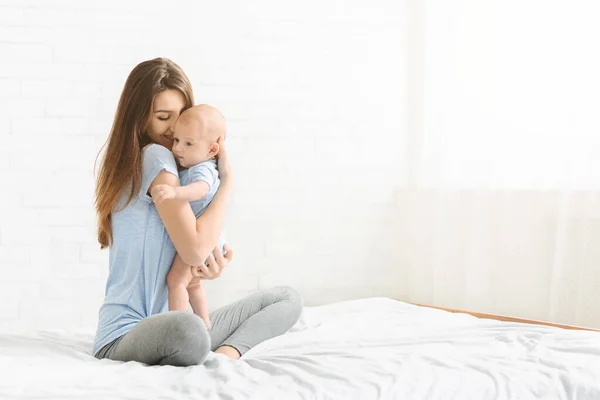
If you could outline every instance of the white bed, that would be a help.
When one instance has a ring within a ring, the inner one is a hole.
[[[288,333],[257,346],[236,362],[211,352],[203,365],[185,368],[168,367],[149,367],[135,362],[125,363],[96,359],[89,355],[94,332],[43,331],[26,335],[0,334],[0,398],[5,399],[235,399],[507,399],[600,399],[600,332],[570,331],[551,327],[503,322],[417,306],[385,298],[373,298],[306,308],[300,322]]]

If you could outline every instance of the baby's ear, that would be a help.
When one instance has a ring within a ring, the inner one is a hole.
[[[215,143],[212,144],[210,150],[210,154],[211,156],[215,156],[218,155],[220,148],[219,144],[215,142]]]

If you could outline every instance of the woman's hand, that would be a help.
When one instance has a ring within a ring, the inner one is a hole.
[[[219,153],[217,157],[217,168],[219,173],[219,177],[222,183],[231,184],[232,182],[232,177],[231,168],[229,162],[227,150],[223,137],[220,137],[217,142],[219,146]]]
[[[214,255],[210,254],[206,261],[208,265],[191,266],[192,275],[201,279],[210,280],[220,277],[222,271],[233,258],[233,249],[226,244],[224,245],[225,257],[221,252],[217,245],[213,251]]]

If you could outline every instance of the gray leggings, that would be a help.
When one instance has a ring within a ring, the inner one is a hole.
[[[139,322],[127,333],[100,349],[95,356],[100,359],[105,358],[121,361],[136,361],[151,365],[187,366],[201,364],[210,350],[214,351],[219,347],[225,345],[233,347],[243,354],[257,344],[284,333],[298,321],[302,310],[301,296],[291,287],[277,287],[258,292],[217,310],[210,314],[212,329],[208,332],[202,319],[194,314],[182,311],[165,312],[148,317]]]

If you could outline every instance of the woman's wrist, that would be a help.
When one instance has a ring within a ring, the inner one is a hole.
[[[220,180],[219,191],[223,190],[224,191],[230,192],[232,187],[232,180],[231,178],[226,176],[227,177],[221,177]]]

